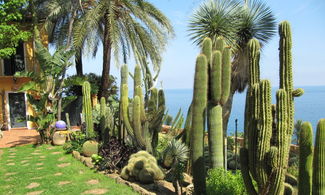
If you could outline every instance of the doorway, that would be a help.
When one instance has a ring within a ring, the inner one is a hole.
[[[9,104],[10,116],[10,122],[11,128],[27,127],[26,113],[25,94],[26,93],[8,93]]]

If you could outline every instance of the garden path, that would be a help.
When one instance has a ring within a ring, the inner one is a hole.
[[[29,144],[34,144],[38,142],[39,138],[39,133],[35,130],[30,130],[26,128],[14,128],[16,129],[12,129],[9,131],[2,131],[3,133],[3,137],[4,138],[0,139],[0,148],[14,147],[17,146]]]

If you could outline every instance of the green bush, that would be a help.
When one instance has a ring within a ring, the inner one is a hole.
[[[75,151],[82,152],[82,147],[85,142],[89,139],[84,133],[77,131],[78,132],[73,132],[71,135],[71,141],[64,144],[63,148],[66,152],[67,153],[72,153],[72,151]]]
[[[234,174],[230,171],[225,172],[223,169],[212,169],[208,171],[207,186],[207,194],[210,195],[222,194],[223,195],[244,195],[248,194],[246,191],[240,171],[238,171]]]

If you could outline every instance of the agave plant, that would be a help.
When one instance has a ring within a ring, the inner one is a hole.
[[[164,151],[163,154],[163,162],[164,166],[168,167],[172,167],[175,164],[179,163],[186,162],[188,158],[189,150],[187,146],[179,140],[173,139],[168,145]]]

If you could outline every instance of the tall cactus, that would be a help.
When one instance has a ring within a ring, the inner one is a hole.
[[[91,95],[90,92],[91,88],[90,85],[91,84],[87,81],[86,80],[83,84],[82,88],[83,96],[83,117],[86,124],[86,129],[88,136],[90,133],[90,135],[94,133],[94,127],[92,115]]]
[[[249,87],[247,91],[245,113],[245,142],[244,147],[241,151],[242,172],[245,185],[250,194],[271,194],[282,195],[285,191],[289,193],[292,191],[292,187],[285,182],[286,171],[288,163],[290,143],[293,131],[294,109],[294,105],[293,98],[304,94],[302,89],[293,90],[292,71],[291,46],[291,34],[289,22],[284,21],[279,25],[280,45],[280,88],[277,93],[275,110],[272,110],[271,97],[271,86],[269,81],[265,80],[260,81],[259,61],[260,55],[260,46],[257,40],[250,40],[247,47],[249,62]],[[255,189],[252,184],[255,179],[258,189]]]
[[[325,119],[321,119],[318,123],[317,128],[315,146],[314,152],[313,167],[313,179],[312,184],[313,182],[312,193],[314,195],[324,195],[325,193]]]
[[[194,186],[195,194],[205,194],[206,189],[205,172],[205,167],[204,154],[203,152],[204,148],[204,144],[203,139],[204,141],[205,127],[205,117],[206,113],[205,112],[207,104],[208,75],[207,74],[208,68],[207,59],[205,55],[200,54],[196,59],[196,63],[194,87],[192,106],[193,111],[192,115],[191,146],[192,169]]]
[[[302,128],[299,137],[299,172],[298,195],[311,195],[312,193],[312,172],[313,150],[312,144],[313,140],[313,132],[311,123],[307,122],[302,123]]]
[[[137,146],[142,149],[146,150],[156,156],[156,148],[158,144],[158,132],[160,131],[165,110],[165,99],[164,95],[163,90],[158,90],[155,88],[151,89],[150,95],[147,108],[145,106],[141,84],[142,82],[140,65],[135,67],[134,78],[134,91],[133,102],[129,103],[128,90],[128,86],[126,81],[128,72],[125,64],[121,71],[121,75],[123,82],[121,90],[120,117],[123,125],[126,129],[128,134],[134,141]]]

